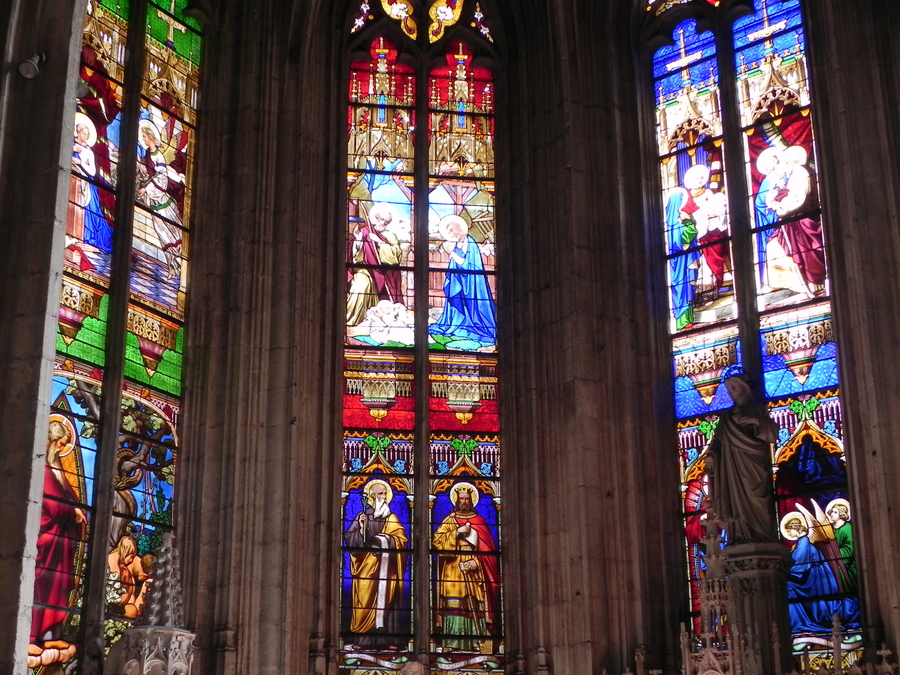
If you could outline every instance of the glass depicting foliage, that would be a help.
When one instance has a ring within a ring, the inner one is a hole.
[[[117,627],[107,635],[110,645],[119,638],[121,630],[130,626],[142,612],[146,595],[151,584],[155,561],[162,543],[162,533],[171,529],[174,479],[177,454],[177,430],[178,402],[126,382],[123,389],[121,423],[117,456],[113,500],[113,514],[108,543],[107,616]]]
[[[788,585],[794,651],[810,650],[812,669],[829,664],[833,614],[840,618],[844,655],[852,661],[861,655],[858,580],[853,548],[853,508],[848,492],[838,393],[837,358],[830,304],[806,56],[799,0],[754,0],[754,13],[740,17],[718,37],[734,46],[735,98],[727,101],[720,96],[714,32],[697,33],[694,19],[675,26],[672,45],[656,51],[653,62],[671,319],[673,362],[687,564],[692,613],[700,612],[699,584],[706,572],[703,547],[708,489],[704,457],[719,419],[715,413],[733,404],[721,381],[742,368],[738,326],[729,321],[740,317],[746,337],[761,347],[763,390],[780,435],[772,456],[781,537],[795,561]],[[750,223],[750,241],[734,242],[730,236],[731,215],[725,203],[724,151],[723,119],[739,119],[748,199],[736,215]],[[738,314],[732,289],[735,277],[754,284],[758,301]],[[702,0],[648,2],[657,15],[676,6],[694,5],[699,17],[711,12]],[[752,269],[733,269],[729,247],[750,245]],[[722,112],[733,106],[735,116]]]
[[[143,71],[143,94],[123,91],[129,2],[121,0],[87,0],[73,137],[64,267],[58,324],[57,349],[38,562],[29,664],[33,675],[77,668],[80,614],[83,604],[81,576],[87,567],[86,527],[98,517],[111,518],[109,540],[95,543],[91,555],[103,555],[106,562],[104,639],[107,650],[141,614],[162,532],[171,527],[179,402],[186,280],[184,227],[188,224],[200,39],[197,24],[181,14],[188,0],[167,0],[148,4],[143,54],[135,61]],[[113,266],[118,214],[124,200],[133,210],[131,297],[125,325],[109,327],[110,281],[124,273]],[[115,394],[121,402],[121,420],[100,419],[103,367],[123,356],[106,354],[108,331],[125,331],[125,381]],[[125,105],[141,106],[138,138],[122,139],[122,110]],[[113,514],[91,514],[95,489],[112,490]],[[107,462],[115,466],[113,486],[93,485],[95,462]],[[125,159],[136,163],[138,184],[126,186],[119,183],[119,168]],[[114,457],[97,456],[101,431],[119,438]]]

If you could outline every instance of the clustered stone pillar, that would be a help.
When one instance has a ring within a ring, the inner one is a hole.
[[[729,580],[730,630],[734,662],[741,663],[743,675],[778,675],[791,672],[790,633],[787,606],[786,581],[793,560],[786,548],[777,542],[730,545],[725,548],[725,572]]]

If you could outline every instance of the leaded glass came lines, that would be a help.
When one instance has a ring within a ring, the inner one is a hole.
[[[28,662],[32,675],[88,666],[80,650],[85,620],[102,620],[106,650],[140,617],[163,532],[171,530],[175,463],[177,458],[187,277],[186,230],[189,224],[200,51],[199,25],[182,15],[186,0],[156,3],[92,0],[86,4],[80,75],[71,153],[72,160],[52,404]],[[100,398],[109,390],[119,403],[119,418],[103,417]],[[140,81],[124,67],[127,42],[139,53]],[[144,12],[144,26],[129,33],[128,19],[134,11]],[[111,335],[124,335],[124,353],[112,353],[108,341]],[[88,575],[94,558],[101,558],[105,576],[97,580]],[[102,485],[94,479],[102,473],[112,474],[113,485]],[[135,175],[135,184],[122,182],[125,175]],[[110,505],[111,512],[96,508],[99,502]],[[122,324],[110,323],[112,316],[122,316]]]
[[[799,0],[754,0],[752,10],[719,31],[697,32],[697,18],[710,15],[710,4],[726,14],[734,3],[699,0],[648,2],[654,17],[678,8],[680,21],[671,32],[672,44],[656,51],[653,67],[666,248],[663,258],[669,283],[670,324],[686,554],[692,613],[699,616],[705,553],[701,545],[710,485],[704,469],[705,453],[717,425],[719,412],[732,405],[722,382],[732,373],[744,371],[758,381],[779,434],[772,458],[781,539],[792,552],[796,574],[787,582],[794,653],[810,650],[813,668],[827,661],[832,638],[832,615],[839,616],[843,654],[852,661],[860,655],[861,620],[853,542],[853,505],[848,488],[835,338],[829,295],[829,273],[825,250],[826,229],[820,206],[815,139],[803,20]],[[734,51],[727,73],[718,52]],[[743,165],[743,176],[724,175],[726,164],[735,172]],[[733,78],[734,86],[722,86],[725,78]],[[755,299],[741,306],[737,298]]]
[[[442,0],[424,6],[405,0],[383,0],[380,4],[364,2],[350,32],[360,34],[369,57],[349,64],[346,258],[347,280],[343,419],[344,423],[340,597],[341,627],[340,666],[358,674],[398,670],[420,650],[427,650],[432,669],[443,671],[500,671],[504,665],[500,507],[501,439],[499,435],[495,267],[494,83],[491,71],[474,63],[489,33],[479,3]],[[409,39],[399,42],[376,30],[379,19],[398,21]],[[426,71],[416,49],[432,49],[431,70]],[[460,18],[473,16],[471,28]]]

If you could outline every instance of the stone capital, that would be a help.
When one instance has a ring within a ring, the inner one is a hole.
[[[732,545],[727,546],[723,551],[725,558],[725,569],[727,577],[734,578],[768,572],[785,575],[789,572],[793,562],[790,553],[787,548],[779,543],[759,543]]]

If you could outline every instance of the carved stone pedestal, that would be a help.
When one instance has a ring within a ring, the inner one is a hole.
[[[786,580],[792,564],[790,552],[779,543],[756,543],[752,544],[731,545],[725,548],[725,571],[729,581],[730,608],[729,619],[734,660],[741,664],[742,675],[780,675],[791,672],[790,627],[787,606]]]
[[[173,533],[168,532],[163,535],[163,542],[157,556],[154,580],[148,594],[142,618],[147,625],[128,629],[112,647],[103,672],[107,675],[190,675],[193,661],[193,645],[195,634],[183,628],[182,598],[179,562]]]
[[[190,675],[193,658],[193,642],[196,636],[189,631],[177,628],[149,626],[127,630],[120,640],[112,648],[107,665],[108,671],[115,675]]]

